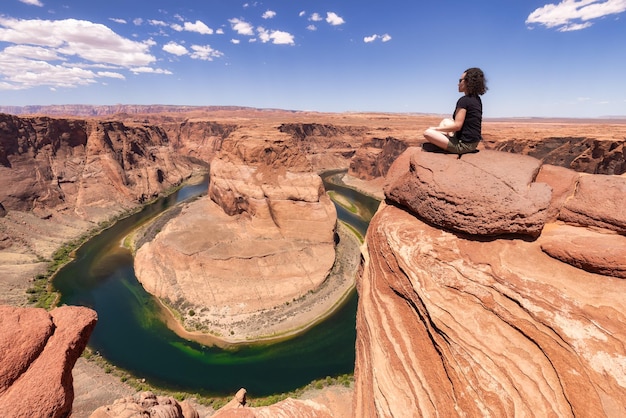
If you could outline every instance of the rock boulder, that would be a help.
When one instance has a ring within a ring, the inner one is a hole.
[[[401,155],[390,168],[384,188],[387,199],[407,208],[428,222],[456,231],[476,235],[518,234],[538,236],[547,219],[549,205],[551,198],[551,189],[547,184],[534,182],[541,165],[540,161],[530,157],[485,150],[475,154],[467,154],[460,158],[456,155],[425,151],[414,146]]]
[[[624,270],[624,236],[611,229],[623,222],[605,213],[614,194],[598,195],[583,205],[572,195],[586,190],[576,186],[581,178],[572,171],[550,168],[540,176],[547,184],[532,186],[541,165],[523,156],[480,153],[458,159],[454,156],[409,150],[391,167],[386,199],[370,223],[363,250],[364,264],[362,277],[357,283],[358,297],[354,416],[373,417],[455,416],[473,417],[496,416],[573,416],[622,417],[626,411],[626,281],[616,277]],[[468,210],[450,208],[456,203],[464,208],[482,208],[486,201],[498,208],[492,210],[516,225],[507,229],[485,207],[480,218],[490,225],[481,227],[466,220]],[[569,217],[567,207],[576,209],[576,225],[567,225],[557,218]],[[524,232],[523,223],[535,236],[534,240],[509,234]],[[462,178],[456,172],[466,173],[469,180],[454,190],[453,182]],[[614,181],[598,175],[599,180],[585,180],[588,185]],[[482,232],[499,230],[505,235],[483,236]],[[429,204],[448,216],[437,215]],[[483,188],[472,194],[470,185]],[[444,189],[452,195],[446,203]],[[534,215],[532,209],[550,214]],[[463,226],[463,234],[458,234],[458,224]],[[519,218],[531,221],[515,223]]]
[[[72,380],[72,369],[76,361],[86,346],[97,320],[96,312],[88,308],[68,306],[57,308],[48,313],[43,309],[0,306],[0,410],[4,417],[65,417],[70,414],[74,396]]]

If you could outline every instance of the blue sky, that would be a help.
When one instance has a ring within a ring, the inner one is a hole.
[[[374,1],[274,0],[250,2],[234,0],[2,0],[0,7],[0,105],[95,104],[139,104],[228,105],[333,112],[356,111],[450,114],[458,97],[457,80],[466,68],[480,66],[487,76],[489,91],[483,96],[485,117],[591,117],[626,116],[626,0],[533,0],[419,1],[397,0]]]

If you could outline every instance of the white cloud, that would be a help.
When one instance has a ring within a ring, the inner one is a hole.
[[[18,0],[21,2],[28,5],[32,5],[36,6],[43,7],[44,5],[41,1],[37,0]]]
[[[249,23],[244,21],[237,18],[233,18],[228,20],[231,24],[231,28],[241,35],[252,36],[254,35],[254,31],[253,26]]]
[[[87,85],[95,82],[96,74],[89,70],[65,64],[54,64],[39,60],[34,60],[13,56],[8,56],[4,51],[0,53],[0,90],[21,90],[41,86],[64,87],[75,87],[83,85]]]
[[[110,20],[117,23],[122,24],[127,24],[127,21],[123,19],[117,18],[109,18],[109,20]]]
[[[168,70],[161,69],[157,69],[150,67],[138,67],[134,68],[131,68],[131,71],[136,74],[145,73],[162,74],[171,75],[172,73]]]
[[[157,59],[149,53],[148,46],[144,43],[133,41],[120,36],[104,25],[82,20],[70,19],[53,21],[47,20],[24,20],[0,18],[0,41],[12,43],[54,48],[57,53],[64,55],[79,57],[94,62],[100,62],[125,66],[149,64]]]
[[[208,61],[213,61],[214,58],[218,58],[223,56],[224,54],[221,52],[212,48],[210,45],[203,45],[205,46],[197,45],[192,45],[191,48],[194,52],[191,55],[192,58],[197,59]]]
[[[277,30],[271,31],[266,30],[262,27],[258,27],[257,30],[259,34],[259,39],[264,43],[270,42],[274,44],[289,45],[294,45],[294,36],[287,32]]]
[[[365,43],[370,43],[375,41],[379,39],[383,42],[387,42],[391,40],[393,38],[388,34],[379,35],[377,34],[372,34],[374,35],[364,37],[363,39]]]
[[[162,47],[163,51],[167,52],[174,55],[181,56],[188,54],[189,52],[186,47],[177,43],[173,41],[171,41]]]
[[[161,26],[165,27],[169,25],[165,22],[160,20],[148,20],[148,22],[150,25],[157,26]]]
[[[542,7],[535,10],[527,17],[526,24],[529,25],[537,24],[549,28],[555,28],[559,31],[563,32],[583,29],[592,25],[594,20],[610,15],[622,13],[626,11],[626,0],[563,0],[557,4],[547,4]]]
[[[127,69],[147,66],[157,60],[148,50],[155,41],[137,42],[120,36],[104,25],[82,20],[71,19],[59,20],[27,20],[11,19],[0,16],[0,42],[10,44],[0,52],[0,84],[2,89],[24,89],[38,86],[73,87],[92,83],[100,75],[90,71],[88,67],[105,67],[115,69]]]
[[[332,12],[327,12],[326,22],[334,26],[340,25],[345,23],[344,19],[337,15],[336,13]]]
[[[195,23],[187,22],[184,23],[184,30],[191,32],[195,32],[206,35],[211,35],[214,31],[205,24],[202,22],[198,20],[197,19]]]
[[[263,13],[262,18],[265,19],[270,19],[276,16],[276,12],[275,11],[267,10],[267,11]]]
[[[137,26],[139,26],[143,24],[143,19],[141,18],[137,18],[133,19],[133,24]]]
[[[317,28],[314,24],[311,24],[306,27],[306,29],[310,31],[314,31],[318,29]]]
[[[59,55],[55,50],[48,48],[26,45],[13,45],[15,46],[10,46],[4,49],[3,53],[7,55],[19,58],[30,59],[45,61],[63,61],[67,59]]]
[[[322,16],[318,13],[314,13],[310,16],[309,20],[316,22],[321,21],[323,20]]]
[[[109,72],[102,71],[97,73],[97,75],[100,77],[104,77],[120,79],[126,79],[126,77],[122,74],[114,72]]]
[[[217,34],[224,34],[224,30],[222,28],[218,28],[215,32]]]
[[[233,44],[240,44],[240,40],[238,39],[231,39],[230,43],[231,42]]]
[[[305,11],[301,11],[300,13],[299,11],[299,17],[303,17],[306,13]]]

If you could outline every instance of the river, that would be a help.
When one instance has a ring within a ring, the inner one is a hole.
[[[89,345],[109,362],[139,378],[144,378],[152,384],[162,388],[206,395],[230,396],[243,386],[251,396],[257,397],[286,392],[302,387],[314,380],[353,372],[355,359],[355,325],[357,298],[356,291],[335,314],[305,333],[284,342],[266,345],[242,346],[227,350],[206,346],[180,338],[161,322],[158,302],[144,290],[135,277],[132,254],[119,244],[133,229],[174,205],[206,193],[208,177],[203,183],[185,186],[175,193],[147,206],[140,212],[122,220],[91,239],[77,250],[75,259],[64,267],[55,277],[53,285],[61,294],[61,304],[87,306],[98,312],[98,322],[92,334]],[[337,182],[342,173],[333,172],[323,176],[325,187],[351,201],[359,210],[351,211],[336,203],[338,217],[364,235],[370,220],[379,202]]]

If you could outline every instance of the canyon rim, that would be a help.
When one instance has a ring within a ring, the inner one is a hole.
[[[346,395],[352,416],[408,416],[418,410],[423,417],[438,414],[482,416],[486,413],[508,416],[542,411],[562,416],[618,416],[626,411],[626,341],[623,296],[625,207],[624,121],[486,120],[482,152],[458,159],[421,152],[421,131],[440,120],[440,115],[327,114],[220,108],[178,111],[160,108],[159,114],[138,108],[114,115],[92,118],[0,115],[0,194],[1,303],[13,306],[29,306],[27,291],[34,277],[45,272],[55,250],[111,218],[135,208],[211,166],[216,178],[209,198],[193,204],[222,208],[219,216],[238,216],[241,229],[258,229],[257,222],[283,240],[305,231],[313,258],[322,254],[323,264],[303,269],[314,287],[332,266],[333,208],[319,186],[318,173],[327,169],[348,169],[347,182],[385,198],[364,243],[362,273],[357,280],[359,299],[354,396]],[[449,187],[461,170],[480,170],[483,194]],[[441,212],[451,219],[463,203],[485,222],[442,222]],[[302,207],[311,217],[298,232],[288,207]],[[502,204],[502,190],[509,190],[505,203],[516,201],[516,206]],[[253,222],[245,216],[253,211],[260,216]],[[332,416],[334,405],[319,406]],[[286,404],[285,408],[310,406]],[[298,292],[284,294],[283,301]],[[291,243],[294,253],[303,252]]]

